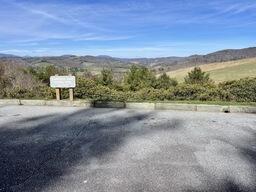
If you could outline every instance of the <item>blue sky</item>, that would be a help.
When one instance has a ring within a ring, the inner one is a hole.
[[[209,1],[203,0],[88,0],[16,0],[0,0],[0,53],[6,53],[18,55],[42,56],[53,55],[73,54],[78,55],[108,55],[118,57],[151,57],[174,56],[185,56],[193,54],[203,54],[226,48],[240,48],[256,46],[256,0],[213,0]]]

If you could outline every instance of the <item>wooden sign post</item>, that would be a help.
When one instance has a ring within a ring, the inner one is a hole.
[[[61,89],[59,88],[54,89],[56,90],[56,100],[59,100],[57,101],[61,100]],[[54,76],[58,76],[58,74],[57,74]]]
[[[60,88],[56,88],[56,100],[59,100],[57,101],[61,100],[61,89]]]
[[[74,89],[76,85],[75,76],[70,75],[68,76],[61,76],[55,75],[50,77],[50,86],[56,90],[56,98],[57,100],[61,100],[61,88],[68,88],[69,90],[69,95],[70,101],[73,101],[74,99],[74,92],[73,87]]]
[[[71,87],[69,90],[69,95],[70,101],[73,101],[74,99],[73,89]]]
[[[74,99],[74,93],[73,88],[69,88],[69,95],[70,101],[73,101]],[[69,76],[72,76],[70,73]]]

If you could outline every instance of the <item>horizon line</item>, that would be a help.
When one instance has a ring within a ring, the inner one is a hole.
[[[106,57],[122,59],[147,59],[162,58],[175,57],[180,58],[184,58],[194,56],[202,56],[218,52],[222,51],[231,50],[241,50],[245,49],[256,48],[256,46],[249,46],[251,47],[236,48],[232,48],[222,49],[211,52],[209,52],[205,54],[193,54],[182,56],[174,56],[176,55],[169,56],[151,57],[117,57],[109,55],[99,54],[100,55],[88,54],[69,54],[51,55],[41,55],[43,56],[37,55],[33,56],[29,55],[21,55],[8,53],[4,53],[4,51],[0,51],[0,55],[4,55],[12,57],[19,57],[23,58],[28,57],[60,57],[67,56],[84,57],[88,56],[99,57]],[[3,56],[2,57],[3,59]]]

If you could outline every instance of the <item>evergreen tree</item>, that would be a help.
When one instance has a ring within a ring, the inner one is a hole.
[[[44,84],[45,83],[49,85],[50,83],[50,76],[54,76],[54,75],[58,74],[58,70],[52,65],[47,65],[49,66],[42,67],[37,70],[37,74],[36,75],[40,81],[41,80]]]
[[[155,88],[158,89],[167,89],[171,87],[176,86],[178,83],[176,79],[171,78],[165,73],[164,73],[156,80],[156,84]]]
[[[212,81],[209,76],[209,74],[206,74],[206,73],[202,71],[200,67],[195,67],[192,71],[188,73],[188,74],[185,78],[185,83],[190,84],[201,84],[212,83]]]
[[[145,67],[141,67],[133,65],[130,69],[130,70],[127,74],[125,80],[125,86],[128,87],[129,90],[135,91],[145,88],[153,87],[156,81],[155,75],[147,68]]]
[[[112,86],[113,84],[113,73],[112,71],[107,69],[103,69],[101,72],[101,77],[100,75],[99,83],[105,86]]]

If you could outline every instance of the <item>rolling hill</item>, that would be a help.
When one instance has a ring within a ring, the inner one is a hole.
[[[204,55],[194,55],[187,57],[172,57],[150,58],[117,58],[103,55],[99,56],[89,56],[91,55],[84,56],[68,55],[56,56],[34,57],[22,57],[6,54],[0,54],[0,62],[9,63],[13,65],[24,66],[35,66],[54,65],[59,67],[78,68],[85,68],[90,71],[97,74],[104,68],[112,69],[122,73],[128,70],[131,65],[139,65],[147,67],[159,74],[166,72],[171,76],[175,77],[179,80],[182,80],[185,75],[189,71],[195,66],[199,66],[204,70],[210,73],[213,78],[217,81],[235,79],[247,76],[254,76],[255,72],[256,54],[256,47],[249,47],[251,48],[237,49],[227,49]]]
[[[158,72],[165,71],[177,70],[178,69],[191,67],[197,65],[202,65],[217,62],[222,62],[243,59],[256,57],[256,47],[249,47],[251,48],[237,49],[231,49],[223,50],[208,54],[204,55],[192,55],[188,57],[173,57],[151,58],[146,59],[148,58],[142,59],[144,58],[136,59],[128,59],[127,61],[132,62],[130,63],[140,64],[144,65],[149,66]]]
[[[216,82],[218,82],[230,80],[234,80],[247,77],[256,77],[256,56],[255,58],[243,59],[233,61],[219,62],[207,64],[195,65],[199,67],[204,71],[205,71],[210,74],[210,77]],[[184,68],[167,72],[168,76],[176,78],[179,81],[183,81],[185,76],[188,75],[186,74],[194,68],[192,67],[186,67],[188,68]]]
[[[22,57],[10,55],[0,54],[0,61],[8,63],[15,63],[19,64],[21,63],[27,66],[35,66],[54,65],[60,67],[66,67],[87,68],[126,68],[128,69],[130,67],[131,63],[123,61],[120,60],[112,57],[104,56],[79,56],[71,55],[55,56],[33,57]]]
[[[4,54],[0,54],[0,61],[2,60],[9,61],[13,63],[22,63],[31,66],[38,66],[48,64],[52,64],[57,66],[66,67],[75,67],[82,68],[87,67],[104,68],[129,68],[133,64],[146,66],[159,72],[163,71],[167,71],[190,67],[197,65],[202,65],[217,62],[223,62],[256,57],[256,47],[250,47],[252,48],[238,49],[232,49],[224,50],[204,55],[194,55],[187,57],[172,57],[150,58],[132,58],[130,59],[118,58],[107,56],[89,56],[91,55],[83,56],[70,55],[56,56],[34,57],[22,57],[11,55]]]

